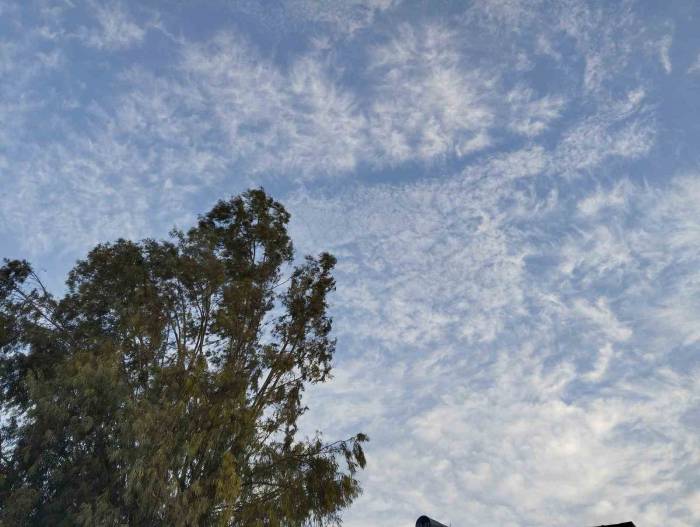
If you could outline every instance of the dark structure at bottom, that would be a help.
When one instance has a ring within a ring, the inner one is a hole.
[[[426,516],[420,516],[416,522],[416,527],[448,527],[441,523]],[[633,522],[625,522],[623,523],[614,524],[608,525],[602,525],[597,527],[636,527]]]
[[[443,524],[423,515],[418,518],[416,522],[416,527],[448,527]]]

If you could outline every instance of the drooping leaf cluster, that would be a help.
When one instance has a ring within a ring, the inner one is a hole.
[[[366,465],[361,445],[367,438],[363,434],[327,445],[319,437],[298,438],[297,422],[306,409],[301,400],[304,387],[328,380],[334,348],[326,299],[333,286],[334,257],[325,253],[293,267],[293,247],[286,228],[290,215],[260,188],[218,204],[187,232],[173,231],[170,241],[118,241],[97,246],[69,272],[66,294],[58,300],[48,293],[27,261],[6,261],[0,272],[0,382],[2,413],[0,444],[0,525],[282,526],[326,525],[339,522],[339,513],[361,492],[355,472]]]

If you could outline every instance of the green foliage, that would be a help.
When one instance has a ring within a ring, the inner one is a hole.
[[[221,201],[188,232],[172,231],[170,241],[117,242],[98,245],[69,273],[65,297],[56,300],[45,289],[27,261],[6,261],[0,272],[0,381],[3,415],[0,443],[0,525],[92,526],[97,525],[239,526],[252,527],[323,525],[339,523],[339,514],[361,492],[355,472],[366,465],[361,445],[367,438],[363,434],[327,445],[318,438],[297,438],[297,420],[308,409],[301,403],[304,387],[328,380],[334,348],[326,297],[334,288],[332,255],[322,254],[292,268],[293,248],[287,233],[288,212],[261,190],[252,190],[228,201]]]

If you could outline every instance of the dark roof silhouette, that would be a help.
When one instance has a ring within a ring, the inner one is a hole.
[[[423,515],[418,518],[416,522],[416,527],[447,527],[447,526],[439,522],[428,517]],[[599,527],[636,527],[633,522],[624,522],[624,523],[596,526]]]
[[[420,516],[416,522],[416,527],[447,527],[447,526],[430,518],[426,516]]]

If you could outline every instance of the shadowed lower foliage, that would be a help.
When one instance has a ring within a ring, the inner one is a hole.
[[[298,418],[305,412],[301,397],[305,386],[328,380],[334,348],[326,298],[335,285],[331,273],[336,259],[326,253],[292,268],[293,248],[286,230],[289,213],[261,190],[253,190],[217,205],[188,232],[173,231],[171,241],[126,241],[98,245],[69,273],[66,295],[59,299],[49,295],[27,261],[6,261],[0,272],[0,372],[3,412],[0,460],[0,525],[143,525],[302,526],[340,523],[339,514],[361,492],[355,473],[365,465],[361,444],[368,439],[363,434],[327,445],[318,437],[301,439],[296,436]]]

